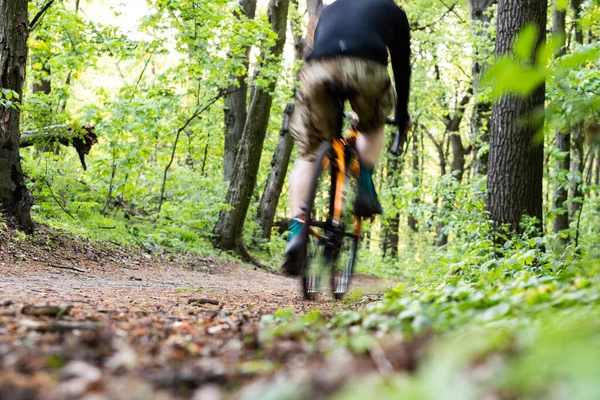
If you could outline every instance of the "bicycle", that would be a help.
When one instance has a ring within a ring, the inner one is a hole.
[[[349,289],[352,278],[362,230],[362,219],[354,214],[352,203],[356,194],[360,169],[360,162],[356,148],[358,117],[354,112],[342,114],[349,120],[351,128],[343,132],[341,120],[339,131],[331,141],[322,143],[317,153],[314,176],[306,206],[303,228],[300,234],[304,236],[307,247],[301,281],[305,300],[314,300],[319,290],[323,269],[328,267],[330,274],[330,284],[333,296],[337,300],[342,299]],[[397,134],[390,152],[396,154],[401,145],[400,134]],[[387,124],[394,124],[393,120],[388,119]],[[340,101],[343,106],[346,97]]]

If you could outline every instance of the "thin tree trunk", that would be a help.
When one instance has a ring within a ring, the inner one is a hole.
[[[471,140],[473,156],[473,171],[474,175],[486,175],[488,167],[488,157],[489,153],[484,153],[480,154],[482,147],[489,143],[489,121],[491,114],[491,103],[486,99],[482,99],[482,90],[480,87],[480,80],[487,66],[485,61],[489,56],[486,46],[493,40],[487,32],[490,24],[490,18],[487,11],[497,0],[469,0],[469,6],[471,17],[471,23],[473,32],[474,55],[472,68],[473,82],[473,91],[475,99],[475,103],[471,119]]]
[[[420,167],[419,148],[419,144],[420,140],[419,135],[419,126],[416,122],[415,127],[413,132],[412,147],[412,185],[415,190],[421,185],[422,176]],[[408,216],[408,220],[407,222],[410,229],[414,232],[419,232],[418,221],[411,212]],[[412,202],[414,206],[420,203],[420,196],[415,196]]]
[[[554,210],[561,210],[555,216],[553,227],[556,234],[569,228],[569,215],[567,207],[568,195],[568,182],[567,175],[562,172],[569,171],[570,165],[570,133],[558,130],[556,134],[556,146],[558,151],[564,154],[564,158],[559,158],[556,164],[556,185],[553,198],[553,206]],[[562,44],[560,49],[555,56],[559,57],[565,53],[566,25],[566,11],[560,11],[557,7],[557,0],[555,0],[552,13],[552,27],[554,38],[562,38]],[[564,175],[564,179],[560,178]]]
[[[226,200],[228,208],[221,211],[219,218],[214,230],[217,246],[223,249],[243,251],[242,236],[245,219],[256,182],[258,170],[272,104],[272,94],[276,86],[276,82],[272,80],[267,88],[258,87],[254,89],[243,134],[239,144],[233,173]],[[276,43],[270,50],[270,55],[277,59],[281,56],[285,42],[289,0],[270,0],[268,12],[268,16],[272,29],[277,35]],[[262,60],[268,56],[263,54]]]
[[[381,245],[383,256],[387,257],[389,252],[389,257],[393,259],[398,256],[399,234],[399,222],[400,214],[397,212],[388,217],[384,217],[385,221],[382,220],[383,229]],[[386,184],[391,188],[394,188],[398,186],[398,182],[402,167],[399,168],[399,157],[395,155],[389,155],[387,162]],[[396,196],[392,190],[392,203],[395,204]],[[393,135],[389,137],[393,142]]]
[[[451,167],[453,173],[457,173],[456,177],[459,182],[462,181],[465,169],[465,157],[469,152],[470,148],[464,148],[460,134],[460,127],[465,111],[467,105],[470,101],[473,90],[469,90],[463,97],[453,117],[447,117],[446,124],[446,128],[450,135],[449,139],[450,139],[452,149],[453,159]]]
[[[465,155],[471,150],[463,146],[460,134],[460,127],[465,111],[467,105],[471,98],[472,92],[470,88],[460,102],[453,116],[449,115],[445,115],[446,130],[444,138],[448,135],[449,144],[451,145],[453,157],[451,165],[451,172],[456,174],[458,181],[462,181],[465,168]],[[444,232],[445,224],[441,222],[436,227],[437,236],[435,244],[438,248],[448,244],[448,234]],[[436,144],[440,159],[440,169],[443,177],[446,173],[446,156],[443,145],[444,141],[440,143]],[[441,207],[446,212],[450,212],[452,205],[448,203],[446,199],[442,199]]]
[[[247,47],[244,54],[243,61],[243,66],[244,70],[243,74],[236,77],[237,85],[233,84],[226,89],[228,93],[224,98],[224,113],[225,137],[223,167],[224,181],[230,181],[232,177],[238,145],[242,136],[247,116],[247,98],[248,86],[247,82],[249,63],[250,47]],[[239,0],[243,15],[249,19],[254,19],[256,10],[256,6],[257,0]]]
[[[262,232],[262,237],[270,241],[275,214],[287,172],[293,146],[293,139],[289,132],[289,128],[290,118],[293,112],[294,107],[294,103],[288,103],[285,109],[278,141],[271,163],[271,168],[261,200],[258,211],[257,220]]]
[[[570,200],[569,207],[569,215],[571,219],[576,218],[581,206],[583,199],[582,185],[583,181],[584,163],[584,143],[585,137],[583,123],[578,123],[573,128],[571,150],[571,163],[570,167],[571,177],[571,183],[569,191],[569,196]],[[575,34],[575,40],[579,45],[584,45],[583,31],[579,25],[580,19],[582,0],[572,0],[572,5],[574,12]]]
[[[521,220],[524,215],[537,218],[541,223],[543,216],[543,144],[536,136],[543,127],[543,122],[536,113],[543,110],[545,98],[545,84],[542,84],[526,98],[511,94],[505,95],[493,105],[490,138],[490,150],[487,207],[492,221],[499,225],[508,224],[512,230],[519,230]],[[532,23],[537,28],[538,34],[536,49],[540,46],[545,37],[547,10],[547,0],[500,0],[498,7],[498,19],[496,49],[496,55],[508,54],[512,49],[515,38],[525,25]]]
[[[19,147],[20,109],[11,107],[0,109],[0,207],[6,212],[9,217],[14,218],[19,228],[26,232],[31,232],[33,228],[30,211],[34,199],[25,184],[20,161]],[[0,88],[11,90],[17,94],[22,102],[23,87],[25,79],[27,57],[28,21],[28,0],[0,0]]]
[[[270,239],[275,214],[289,165],[291,154],[293,147],[293,139],[289,133],[289,119],[293,111],[294,104],[291,102],[285,107],[278,143],[271,164],[271,170],[260,203],[257,219],[263,233],[263,238]],[[309,22],[307,38],[303,39],[301,35],[301,27],[298,18],[290,19],[291,30],[294,40],[294,44],[295,60],[302,60],[305,54],[306,42],[312,43],[314,31],[314,25],[323,6],[322,0],[307,0],[307,9],[309,16]],[[298,0],[290,0],[290,4],[298,10]]]
[[[291,100],[285,108],[282,120],[282,124],[277,145],[271,163],[271,169],[261,199],[257,217],[258,224],[262,231],[263,238],[270,240],[273,223],[277,207],[283,187],[288,169],[293,147],[293,139],[289,132],[289,122],[294,108],[294,104]],[[294,41],[294,57],[296,61],[302,60],[305,49],[305,41],[302,37],[299,18],[290,18],[290,26]],[[298,0],[290,0],[291,5],[297,12],[298,8]],[[316,1],[322,4],[321,0]]]
[[[597,159],[596,163],[595,178],[595,185],[598,187],[600,187],[600,146],[598,146],[596,159]]]

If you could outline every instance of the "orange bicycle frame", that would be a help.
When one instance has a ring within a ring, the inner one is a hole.
[[[346,168],[348,167],[353,176],[358,180],[360,168],[358,158],[355,156],[348,166],[346,163],[346,148],[356,142],[358,135],[357,130],[348,130],[345,136],[341,138],[333,138],[332,145],[335,156],[334,162],[336,163],[336,184],[334,206],[334,212],[332,216],[332,221],[335,226],[340,224],[344,195],[344,187],[346,176]],[[354,215],[354,224],[353,235],[357,237],[361,234],[361,219]],[[323,161],[322,169],[329,167],[331,160],[327,158]],[[322,236],[312,229],[310,229],[310,234],[318,238]]]

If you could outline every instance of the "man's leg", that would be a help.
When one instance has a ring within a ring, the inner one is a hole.
[[[295,163],[290,178],[290,213],[291,219],[299,217],[304,218],[305,208],[309,193],[312,178],[314,171],[314,162],[301,159],[298,159]]]
[[[354,213],[358,216],[369,218],[376,214],[381,214],[382,210],[373,181],[374,170],[379,160],[384,143],[385,136],[383,126],[367,134],[359,133],[357,140],[357,150],[359,154],[360,162],[360,173],[358,181],[358,191],[354,206]]]
[[[377,166],[384,144],[385,135],[383,126],[382,126],[369,134],[359,133],[357,141],[357,149],[361,162],[366,166],[373,168]]]

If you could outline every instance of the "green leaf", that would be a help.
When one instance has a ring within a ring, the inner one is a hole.
[[[561,12],[565,12],[568,5],[568,0],[555,0],[556,2],[556,6],[557,10]]]
[[[516,39],[513,47],[513,51],[516,57],[522,61],[528,62],[532,59],[532,55],[536,44],[536,40],[538,35],[538,30],[536,26],[532,24],[527,24],[519,34]]]

